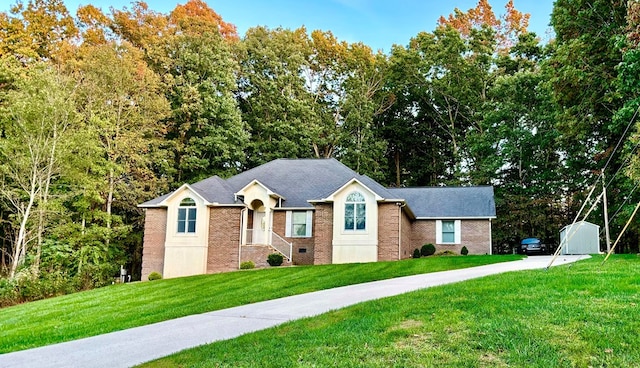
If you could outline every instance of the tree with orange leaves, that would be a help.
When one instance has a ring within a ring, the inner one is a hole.
[[[210,32],[216,28],[222,37],[229,40],[237,40],[238,36],[236,26],[230,23],[223,21],[221,16],[212,9],[202,0],[190,0],[183,5],[178,5],[171,13],[169,18],[171,23],[175,25],[183,32],[190,32],[197,33]]]
[[[62,52],[68,48],[72,41],[77,35],[77,29],[72,18],[62,0],[30,0],[25,3],[19,2],[11,6],[9,13],[0,13],[0,56],[12,55],[29,60],[57,60]]]
[[[477,6],[464,12],[457,8],[454,9],[454,13],[449,15],[447,18],[441,16],[438,21],[439,27],[445,27],[450,26],[457,30],[465,37],[469,37],[473,29],[478,29],[484,26],[491,28],[496,32],[496,37],[498,40],[498,51],[503,52],[508,51],[511,47],[517,43],[518,36],[527,32],[530,14],[520,12],[514,7],[513,0],[509,0],[505,6],[505,13],[499,19],[495,14],[488,0],[479,0]]]
[[[138,47],[146,50],[153,45],[157,45],[163,42],[162,40],[178,34],[188,34],[195,35],[214,32],[220,34],[225,40],[237,40],[238,36],[235,25],[223,21],[221,16],[212,9],[202,0],[189,0],[183,5],[179,5],[168,15],[151,10],[147,4],[143,1],[134,2],[132,10],[112,10],[113,23],[112,28],[118,35]]]

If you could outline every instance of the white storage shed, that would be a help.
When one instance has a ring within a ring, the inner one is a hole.
[[[572,225],[565,226],[560,232],[560,241],[563,246],[561,254],[566,255],[572,254],[576,255],[589,254],[595,254],[600,253],[600,245],[599,230],[600,226],[584,221],[579,221]]]

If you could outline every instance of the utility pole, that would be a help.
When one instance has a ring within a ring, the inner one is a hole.
[[[609,222],[607,206],[607,202],[606,187],[604,171],[602,173],[603,196],[603,208],[604,216],[605,232],[607,249],[607,253],[609,253],[611,248],[610,238],[609,227]]]

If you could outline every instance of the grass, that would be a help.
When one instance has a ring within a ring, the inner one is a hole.
[[[145,364],[144,368],[194,367],[423,367],[640,367],[640,276],[640,258],[635,255],[612,257],[604,266],[600,267],[601,256],[571,265],[542,270],[514,272],[419,291],[362,304],[225,341],[188,350],[169,357]]]
[[[277,268],[233,272],[229,273],[117,285],[80,293],[0,309],[0,324],[2,331],[0,338],[0,353],[15,351],[52,344],[144,325],[189,315],[335,287],[402,276],[475,266],[520,259],[520,256],[468,256],[464,257],[434,257],[393,262]]]

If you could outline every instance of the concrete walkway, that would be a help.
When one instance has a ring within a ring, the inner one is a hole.
[[[279,325],[289,321],[320,314],[370,300],[393,296],[425,288],[472,279],[504,272],[546,268],[551,256],[537,256],[518,261],[488,265],[464,269],[417,275],[336,288],[185,317],[140,327],[48,346],[0,355],[0,367],[6,368],[13,367],[128,367],[172,354],[185,349],[221,340],[230,339],[248,333]],[[561,256],[555,261],[554,266],[575,262],[590,256]]]

